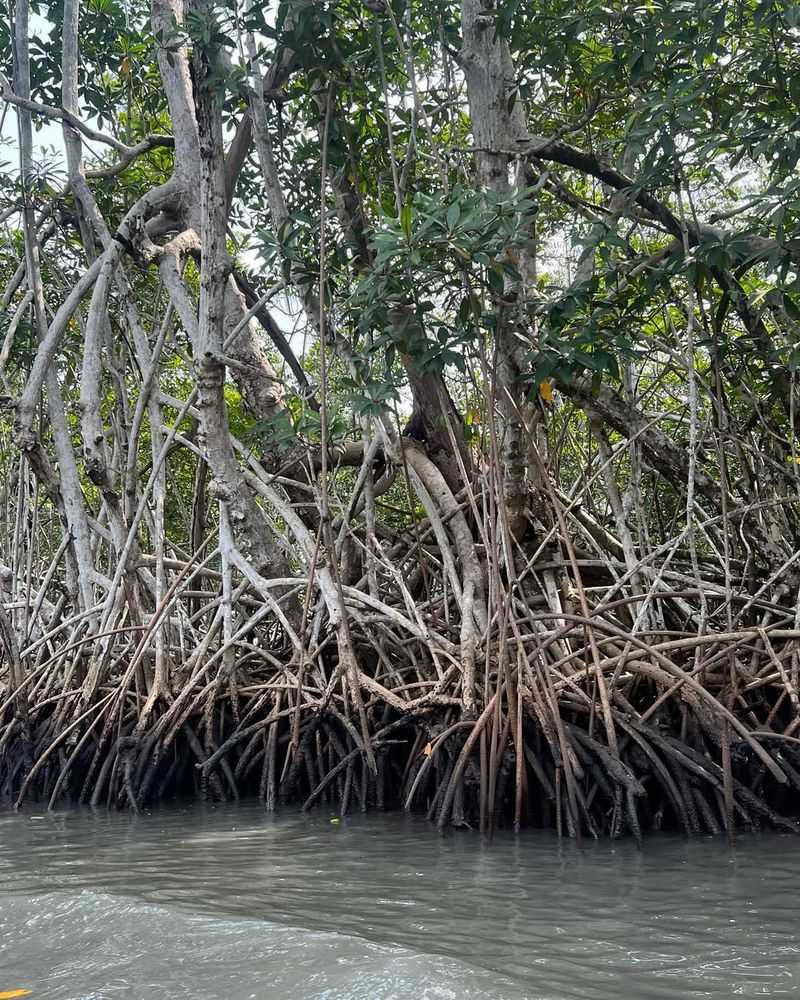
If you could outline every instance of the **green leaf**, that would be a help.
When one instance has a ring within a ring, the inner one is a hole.
[[[413,213],[413,209],[410,203],[406,203],[401,210],[400,217],[400,222],[402,230],[405,235],[407,240],[411,240]]]
[[[461,208],[458,202],[454,202],[448,207],[446,218],[448,229],[452,232],[457,224],[461,214]]]

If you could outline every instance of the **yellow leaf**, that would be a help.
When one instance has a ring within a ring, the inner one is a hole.
[[[19,989],[8,991],[0,992],[0,1000],[11,1000],[11,998],[16,998],[31,995],[31,991],[26,989]]]
[[[539,391],[542,398],[546,403],[552,402],[553,396],[552,384],[546,380],[540,383],[539,387]]]
[[[431,757],[433,750],[432,742],[428,742],[424,748],[422,752],[427,757]]]

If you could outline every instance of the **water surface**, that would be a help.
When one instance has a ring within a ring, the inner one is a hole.
[[[406,1000],[673,1000],[677,998],[800,997],[800,936],[798,840],[778,835],[743,838],[733,853],[718,839],[651,838],[641,853],[631,844],[560,845],[551,834],[498,835],[490,845],[469,832],[440,837],[425,821],[400,815],[357,817],[334,823],[329,815],[269,817],[256,807],[163,810],[139,817],[81,812],[0,814],[0,990],[31,988],[33,1000],[111,1000],[117,998],[176,1000]]]

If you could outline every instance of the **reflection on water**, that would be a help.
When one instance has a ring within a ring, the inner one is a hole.
[[[471,833],[441,837],[424,821],[399,815],[359,817],[332,824],[328,815],[268,817],[255,807],[158,811],[142,817],[71,812],[60,814],[0,814],[0,990],[27,987],[35,1000],[103,1000],[117,997],[210,1000],[334,998],[338,1000],[472,1000],[619,1000],[800,996],[797,839],[777,835],[743,838],[733,853],[719,840],[652,839],[640,854],[632,844],[561,845],[549,834],[498,835],[490,846]]]

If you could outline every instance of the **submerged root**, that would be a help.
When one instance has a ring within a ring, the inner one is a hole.
[[[18,652],[24,680],[4,687],[0,710],[0,796],[18,806],[37,800],[53,807],[73,801],[138,810],[175,795],[222,802],[257,795],[269,811],[286,802],[343,813],[399,807],[426,813],[440,828],[554,827],[576,838],[633,835],[669,827],[693,834],[773,827],[795,831],[800,810],[800,740],[790,734],[798,728],[790,665],[800,632],[785,627],[675,636],[675,632],[625,633],[622,602],[585,620],[575,615],[537,612],[517,622],[511,636],[495,622],[481,639],[474,662],[481,665],[472,699],[467,699],[458,656],[458,625],[452,615],[449,625],[432,605],[412,623],[401,603],[385,604],[394,614],[381,616],[352,600],[350,625],[364,715],[360,720],[334,637],[322,633],[300,661],[275,625],[255,623],[247,634],[235,633],[226,656],[222,634],[190,662],[191,674],[172,690],[154,691],[149,669],[132,670],[131,635],[119,628],[107,653],[112,666],[87,701],[80,686],[84,651],[99,646],[90,634],[66,643],[62,634]],[[597,669],[584,637],[592,628],[617,740],[610,746],[602,719]],[[735,664],[733,679],[717,666]],[[26,718],[18,709],[25,695]]]
[[[681,534],[638,560],[630,547],[622,564],[614,537],[549,488],[550,527],[518,542],[491,512],[499,509],[490,488],[454,493],[424,453],[401,446],[424,513],[406,531],[359,520],[358,491],[368,477],[363,466],[353,497],[336,507],[335,530],[312,532],[273,483],[254,476],[262,500],[278,513],[297,546],[296,561],[306,575],[266,577],[237,547],[228,510],[222,505],[217,549],[197,536],[194,555],[157,559],[158,584],[148,590],[150,558],[141,554],[127,575],[118,570],[103,603],[76,613],[68,600],[5,601],[0,669],[0,798],[18,807],[35,800],[53,809],[69,801],[136,811],[176,796],[223,802],[257,796],[269,811],[289,805],[338,813],[397,808],[423,813],[440,828],[546,827],[573,838],[633,836],[660,829],[715,834],[765,826],[796,831],[800,817],[800,701],[797,621],[787,563],[759,586],[716,563],[688,559]],[[64,545],[26,592],[57,595]],[[595,547],[591,559],[575,539]]]

